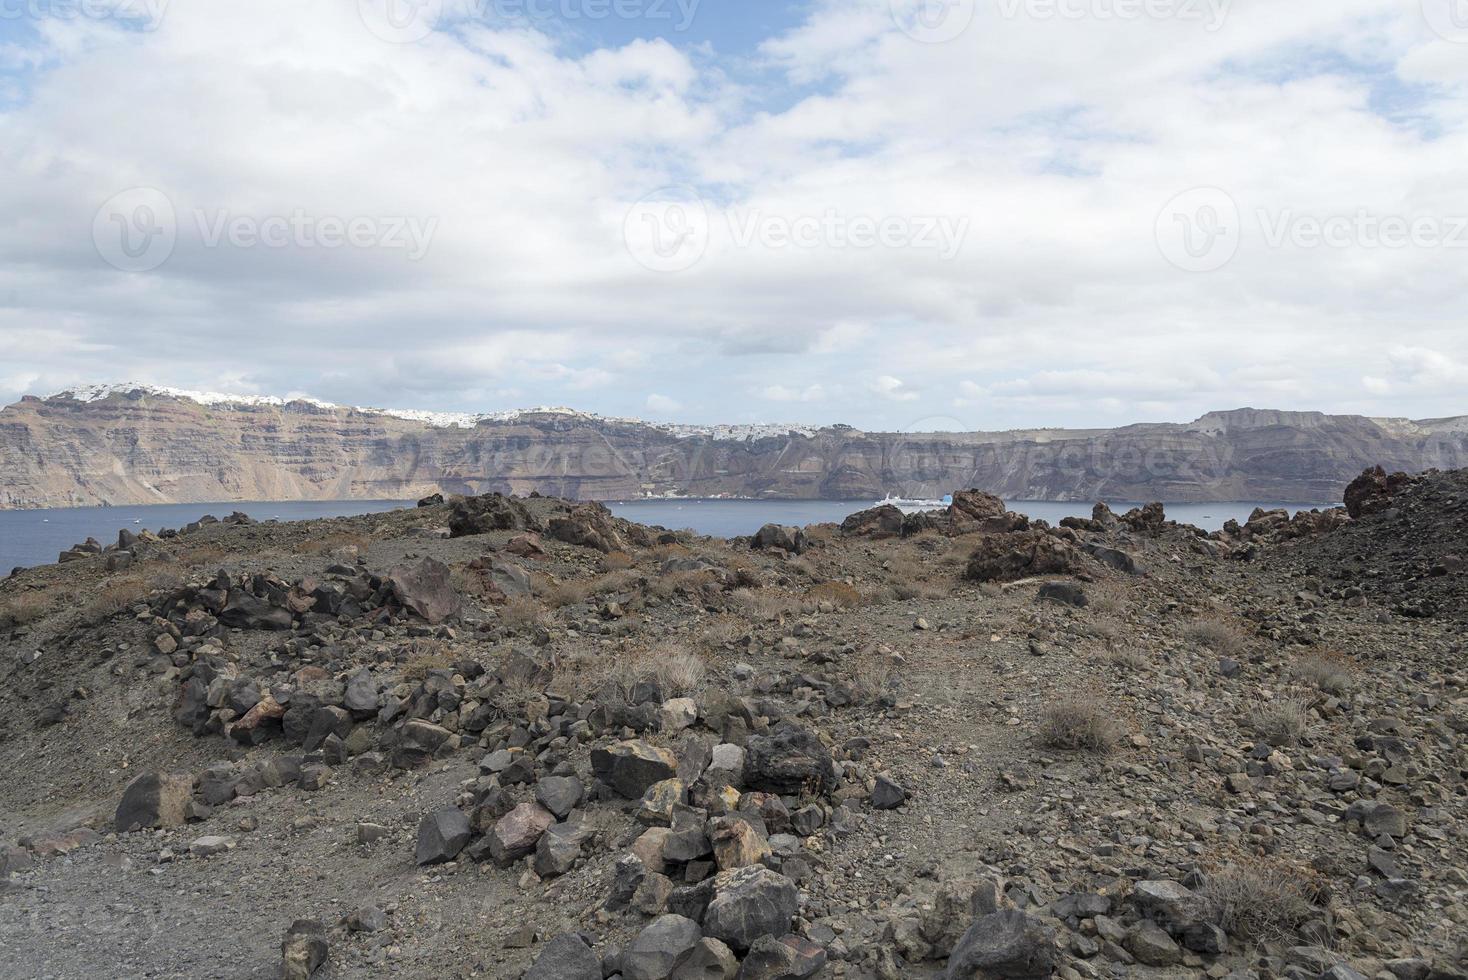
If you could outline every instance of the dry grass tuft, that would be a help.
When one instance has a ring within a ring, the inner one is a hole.
[[[720,650],[739,639],[746,632],[746,627],[738,618],[728,615],[720,615],[712,620],[703,629],[699,639],[701,647],[711,652]]]
[[[1249,645],[1249,636],[1239,623],[1216,616],[1211,616],[1192,620],[1183,629],[1183,638],[1198,647],[1209,650],[1221,656],[1237,657],[1245,653]]]
[[[401,666],[400,675],[403,680],[410,683],[422,683],[432,670],[452,669],[453,659],[453,652],[444,641],[430,638],[414,639],[398,653],[397,659]]]
[[[41,591],[26,591],[0,602],[0,627],[11,627],[27,625],[40,619],[49,614],[52,605]]]
[[[1271,745],[1280,746],[1293,744],[1306,734],[1310,725],[1309,702],[1301,698],[1284,698],[1262,704],[1252,712],[1249,718],[1249,725]]]
[[[501,622],[507,627],[517,630],[526,630],[545,624],[545,611],[537,599],[527,596],[521,596],[509,600],[499,609]]]
[[[708,669],[701,656],[676,642],[668,641],[647,648],[601,658],[588,667],[589,680],[595,688],[611,683],[624,698],[629,698],[636,687],[645,682],[655,682],[664,699],[696,696],[704,689]]]
[[[791,597],[774,590],[764,589],[736,589],[730,596],[731,606],[749,619],[758,622],[767,622],[781,619],[795,607]]]
[[[1115,748],[1121,738],[1121,728],[1103,704],[1078,696],[1070,696],[1048,706],[1041,715],[1039,733],[1042,744],[1052,748],[1106,753]]]
[[[894,661],[873,650],[863,650],[849,661],[849,675],[857,692],[866,703],[880,701],[895,692],[903,675]]]
[[[860,592],[850,584],[838,581],[830,581],[821,583],[811,588],[806,595],[808,600],[814,603],[830,603],[839,609],[854,609],[862,604],[863,598]]]
[[[149,581],[141,575],[128,575],[104,581],[91,598],[82,608],[82,616],[85,622],[99,623],[128,610],[149,595],[152,590]]]
[[[1118,646],[1109,648],[1103,655],[1103,659],[1114,666],[1124,670],[1133,671],[1145,670],[1153,665],[1153,659],[1148,652],[1138,646]]]
[[[593,593],[594,585],[591,580],[576,580],[556,581],[547,576],[539,576],[532,580],[532,591],[550,609],[558,609],[587,602]]]
[[[1346,655],[1335,649],[1317,649],[1302,654],[1291,664],[1291,674],[1296,678],[1310,684],[1325,693],[1335,695],[1344,694],[1355,685],[1354,666]]]
[[[620,551],[607,553],[603,558],[601,563],[603,572],[614,572],[626,570],[634,567],[635,561],[628,553]]]
[[[1317,907],[1327,899],[1321,880],[1315,872],[1277,859],[1239,858],[1209,875],[1199,893],[1203,916],[1233,936],[1249,942],[1264,943],[1287,938],[1317,914]]]

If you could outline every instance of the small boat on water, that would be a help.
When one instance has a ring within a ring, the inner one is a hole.
[[[952,495],[946,495],[940,499],[927,499],[898,497],[889,493],[883,500],[877,502],[874,506],[895,506],[905,514],[910,514],[947,508],[952,504]]]

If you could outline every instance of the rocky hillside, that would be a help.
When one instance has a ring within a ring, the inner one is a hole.
[[[1109,979],[1462,980],[1468,976],[1468,679],[1462,654],[1468,572],[1446,552],[1461,542],[1465,473],[1412,478],[1374,470],[1352,483],[1343,510],[1263,513],[1211,535],[1169,522],[1158,504],[1048,527],[979,492],[958,493],[948,511],[910,517],[879,507],[835,527],[768,528],[732,542],[626,523],[596,504],[483,495],[383,514],[288,524],[233,517],[96,545],[0,581],[0,936],[2,977],[491,978],[495,980],[1093,980]],[[1404,588],[1427,575],[1432,609]]]
[[[1210,414],[1190,424],[1139,424],[1111,430],[1048,430],[960,433],[869,433],[846,427],[686,427],[607,418],[561,409],[468,416],[345,408],[308,400],[232,399],[124,385],[24,400],[0,411],[0,508],[245,500],[410,499],[431,493],[538,492],[576,499],[613,499],[674,492],[689,496],[866,499],[888,495],[936,497],[960,486],[980,487],[1011,500],[1227,500],[1328,501],[1367,464],[1412,472],[1468,465],[1468,419],[1411,421],[1248,410]]]

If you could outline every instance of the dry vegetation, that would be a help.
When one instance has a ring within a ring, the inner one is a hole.
[[[1217,616],[1211,616],[1192,620],[1183,629],[1183,638],[1198,647],[1208,650],[1221,656],[1239,657],[1247,651],[1249,644],[1249,636],[1242,626],[1236,622]]]
[[[1335,695],[1344,694],[1354,686],[1354,666],[1346,655],[1337,650],[1319,649],[1304,653],[1297,657],[1291,667],[1292,675],[1325,693]]]
[[[499,610],[501,622],[512,629],[526,630],[545,624],[545,611],[540,602],[534,598],[527,596],[521,596],[510,599]]]
[[[649,647],[599,659],[589,665],[590,680],[596,688],[610,683],[625,698],[629,698],[638,684],[655,682],[664,699],[695,696],[704,689],[707,675],[707,666],[701,656],[678,643],[664,642]]]
[[[1255,709],[1249,717],[1250,726],[1271,745],[1280,746],[1296,743],[1309,729],[1309,702],[1300,698],[1289,697],[1268,702]]]
[[[845,582],[831,581],[821,583],[808,590],[807,599],[814,603],[829,603],[839,609],[854,609],[862,604],[862,595],[855,587]]]
[[[781,619],[793,609],[795,604],[790,596],[771,589],[754,589],[742,588],[730,593],[730,606],[749,619],[760,622],[767,622]]]
[[[1122,730],[1105,705],[1074,694],[1046,707],[1040,719],[1039,733],[1042,744],[1052,748],[1103,753],[1111,751],[1119,742]]]
[[[1241,857],[1209,874],[1199,894],[1207,918],[1230,934],[1255,943],[1267,942],[1285,937],[1317,915],[1317,907],[1325,898],[1319,878],[1313,872],[1281,860]]]
[[[451,669],[453,662],[453,651],[444,641],[435,639],[416,639],[397,654],[403,680],[412,683],[421,683],[432,670]]]
[[[1104,660],[1117,668],[1130,671],[1138,671],[1146,669],[1153,665],[1153,659],[1150,654],[1139,646],[1131,645],[1124,646],[1110,646],[1102,655]]]
[[[105,580],[101,583],[92,597],[82,608],[82,617],[87,623],[99,623],[130,608],[154,591],[151,582],[142,575],[128,575]]]
[[[29,591],[20,593],[0,602],[0,627],[25,626],[42,618],[50,612],[50,603],[40,591]]]

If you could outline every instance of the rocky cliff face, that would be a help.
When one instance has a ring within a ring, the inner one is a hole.
[[[1013,500],[1334,501],[1345,484],[1369,464],[1405,471],[1468,466],[1468,426],[1462,418],[1419,422],[1252,410],[1212,413],[1192,424],[1141,424],[1110,430],[1040,430],[987,433],[868,433],[842,426],[818,429],[673,427],[554,409],[469,418],[355,409],[306,401],[230,400],[127,387],[24,400],[0,411],[0,508],[216,501],[419,497],[431,492],[547,494],[586,499],[613,499],[674,492],[692,496],[865,499],[887,495],[933,497],[964,487],[978,487]]]

